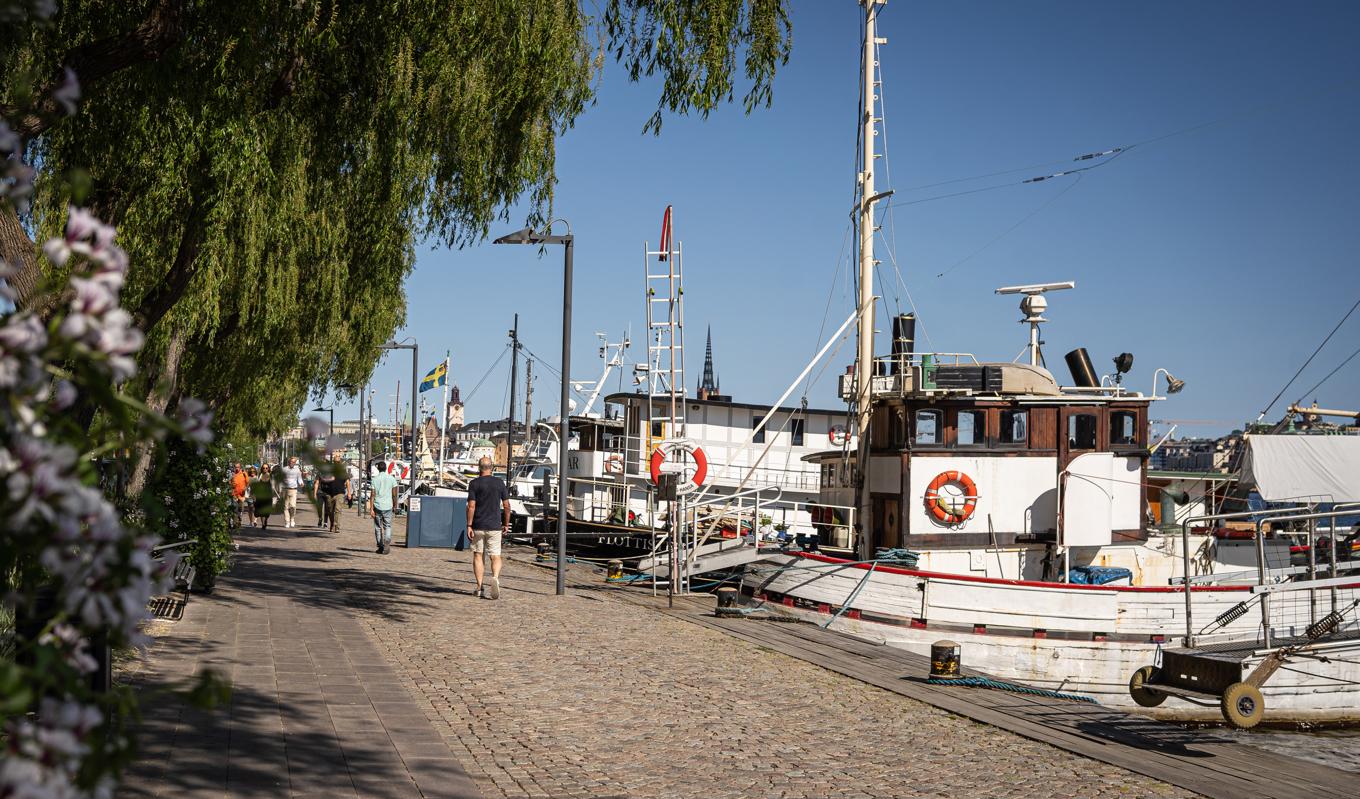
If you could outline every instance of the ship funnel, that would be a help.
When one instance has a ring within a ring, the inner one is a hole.
[[[916,321],[916,317],[914,313],[894,315],[892,322],[892,361],[895,373],[904,373],[907,368],[907,357],[913,352]]]
[[[1099,386],[1099,381],[1095,374],[1092,363],[1085,348],[1078,348],[1065,355],[1065,359],[1072,377],[1075,386],[1087,388]]]

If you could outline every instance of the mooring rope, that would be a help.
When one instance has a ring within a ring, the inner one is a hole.
[[[1033,687],[976,676],[959,678],[938,678],[933,676],[926,679],[927,683],[934,685],[945,685],[987,688],[1007,691],[1021,694],[1048,697],[1074,701],[1098,704],[1097,700],[1090,696],[1066,693]]]

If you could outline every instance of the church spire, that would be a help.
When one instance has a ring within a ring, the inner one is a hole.
[[[708,328],[705,360],[703,370],[702,380],[698,388],[698,399],[707,399],[713,395],[719,394],[719,387],[716,380],[713,365],[711,328],[711,324]]]

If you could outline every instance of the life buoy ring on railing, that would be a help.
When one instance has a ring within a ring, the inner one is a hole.
[[[850,439],[849,433],[845,426],[838,424],[832,426],[828,432],[828,436],[830,443],[834,446],[842,446],[847,443]]]
[[[605,473],[612,474],[620,474],[623,470],[623,461],[621,453],[610,453],[605,458],[603,466]]]
[[[938,474],[929,485],[924,495],[924,500],[927,508],[935,519],[947,525],[960,524],[970,517],[975,509],[978,498],[976,486],[972,478],[963,472],[950,470]],[[956,483],[964,489],[964,503],[961,509],[956,509],[950,497],[942,497],[939,490],[948,483]]]
[[[673,457],[678,453],[688,454],[694,461],[695,467],[690,480],[681,483],[679,489],[681,493],[687,493],[701,487],[706,476],[708,465],[707,457],[703,450],[692,442],[684,439],[671,439],[661,443],[654,449],[649,462],[650,475],[654,484],[659,484],[662,472],[662,465],[668,457]]]

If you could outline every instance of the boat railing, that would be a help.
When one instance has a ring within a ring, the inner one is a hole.
[[[1182,547],[1183,573],[1189,579],[1184,592],[1186,632],[1185,646],[1193,647],[1197,638],[1204,637],[1203,633],[1195,630],[1193,620],[1194,586],[1197,582],[1190,573],[1189,528],[1192,523],[1219,520],[1251,520],[1255,524],[1254,535],[1257,559],[1257,588],[1263,588],[1279,584],[1272,581],[1265,546],[1265,523],[1278,524],[1305,521],[1309,523],[1308,532],[1309,563],[1305,570],[1309,579],[1290,587],[1295,591],[1308,591],[1307,610],[1310,625],[1318,621],[1319,603],[1318,591],[1325,588],[1329,595],[1330,613],[1338,612],[1343,604],[1337,588],[1340,572],[1335,552],[1335,537],[1330,538],[1332,547],[1328,580],[1318,580],[1318,566],[1313,545],[1317,521],[1351,515],[1360,507],[1360,503],[1335,504],[1330,511],[1313,513],[1310,506],[1293,506],[1281,508],[1212,514],[1190,517],[1182,521]],[[1298,614],[1300,606],[1291,601],[1272,611],[1271,591],[1261,591],[1253,600],[1260,603],[1260,639],[1265,647],[1270,647],[1274,631],[1281,628],[1294,629],[1302,616]],[[1214,623],[1222,622],[1222,626],[1242,615],[1236,607],[1219,615]],[[1357,578],[1340,578],[1341,582]],[[1247,602],[1238,606],[1244,609]]]

